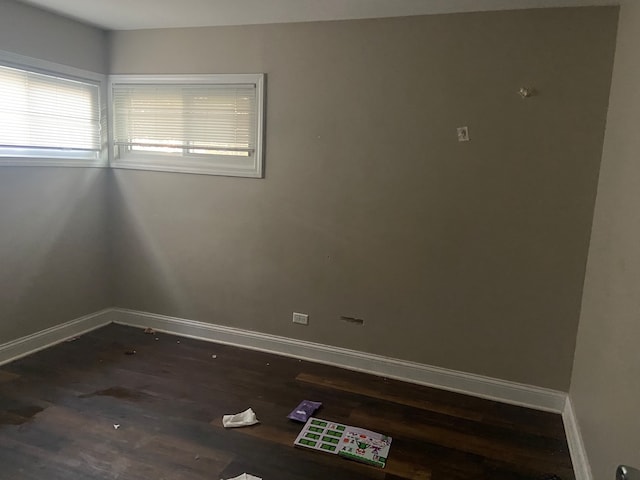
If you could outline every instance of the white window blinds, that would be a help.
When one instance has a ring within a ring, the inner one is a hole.
[[[41,157],[87,159],[96,159],[100,156],[101,142],[99,85],[7,66],[0,66],[0,157]]]
[[[111,167],[124,168],[200,174],[254,177],[261,178],[263,169],[264,74],[205,74],[201,75],[111,75],[109,88],[112,108],[112,122]]]
[[[222,85],[114,85],[113,91],[114,121],[114,144],[123,150],[170,153],[188,155],[217,155],[250,156],[256,152],[256,87],[252,84]]]

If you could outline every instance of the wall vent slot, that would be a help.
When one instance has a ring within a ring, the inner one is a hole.
[[[345,322],[362,326],[364,325],[364,319],[346,316],[340,316],[340,319]]]

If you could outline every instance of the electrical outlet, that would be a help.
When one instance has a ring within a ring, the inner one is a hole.
[[[467,126],[465,126],[457,128],[457,137],[459,142],[465,142],[470,140],[469,134],[469,130]]]
[[[301,313],[293,312],[293,316],[292,320],[294,324],[295,323],[303,325],[308,325],[308,315],[306,314]]]

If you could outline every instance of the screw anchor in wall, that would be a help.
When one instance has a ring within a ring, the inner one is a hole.
[[[526,99],[531,97],[535,95],[537,93],[534,88],[528,87],[521,87],[518,92],[518,93],[522,99]]]

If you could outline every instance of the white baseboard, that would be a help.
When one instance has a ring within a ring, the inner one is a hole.
[[[229,327],[138,311],[115,308],[109,308],[4,344],[0,345],[0,365],[4,364],[113,322],[143,328],[148,327],[168,333],[282,355],[327,364],[418,384],[425,385],[516,405],[563,414],[571,449],[571,439],[577,439],[572,451],[583,452],[578,429],[566,393],[433,366],[337,347]],[[578,480],[592,480],[590,476],[579,477]]]
[[[587,456],[578,422],[570,397],[567,397],[565,407],[562,413],[563,422],[565,427],[565,432],[572,462],[576,480],[593,480],[593,476]]]
[[[108,316],[110,309],[107,309],[84,316],[70,321],[35,333],[0,345],[0,365],[2,365],[44,349],[66,340],[112,323]]]
[[[498,401],[556,413],[563,413],[565,406],[566,393],[432,366],[331,346],[229,327],[144,312],[115,308],[107,312],[107,317],[115,323],[143,328],[148,327],[168,333],[282,355],[336,366],[418,384],[425,385]]]

